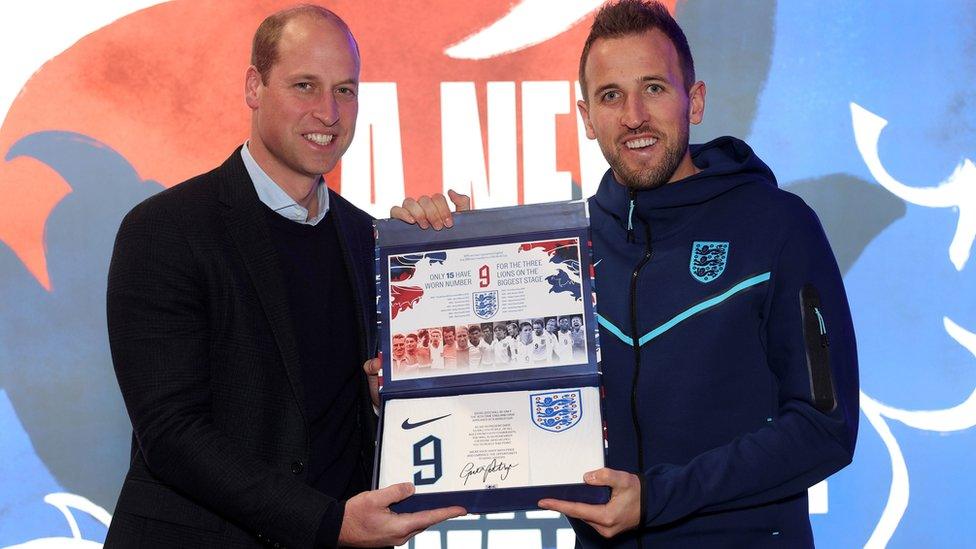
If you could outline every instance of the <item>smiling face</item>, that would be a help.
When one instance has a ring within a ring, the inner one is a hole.
[[[662,31],[655,29],[644,33],[596,40],[593,44],[586,62],[587,100],[578,103],[589,139],[596,139],[618,182],[636,190],[646,190],[693,175],[697,170],[692,161],[688,147],[689,123],[698,124],[703,119],[705,84],[697,81],[689,91],[685,88],[681,63],[674,45]]]
[[[254,66],[247,68],[245,98],[253,113],[249,150],[258,163],[273,180],[287,191],[307,186],[308,181],[332,170],[352,141],[358,110],[357,92],[359,77],[360,61],[351,35],[334,20],[317,16],[304,15],[294,17],[284,26],[277,48],[277,60],[263,79]]]

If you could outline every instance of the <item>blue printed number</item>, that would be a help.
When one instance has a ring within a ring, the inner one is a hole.
[[[441,440],[433,436],[429,436],[413,444],[413,458],[415,467],[419,467],[422,469],[414,473],[414,485],[428,485],[436,483],[442,477],[441,452]],[[432,448],[431,457],[424,458],[424,449],[429,446]],[[432,467],[433,475],[428,477],[423,476],[426,468],[428,473]]]

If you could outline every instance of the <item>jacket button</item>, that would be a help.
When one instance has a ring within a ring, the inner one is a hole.
[[[296,474],[301,474],[304,469],[304,464],[301,460],[297,460],[292,463],[291,468],[292,473],[298,475]]]

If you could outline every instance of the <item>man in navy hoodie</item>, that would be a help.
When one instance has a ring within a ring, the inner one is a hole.
[[[580,61],[580,82],[586,98],[578,104],[589,138],[597,140],[611,168],[589,203],[601,332],[602,365],[609,444],[607,467],[584,475],[585,483],[612,487],[611,501],[601,506],[545,499],[538,506],[568,515],[583,547],[812,547],[806,489],[851,462],[858,422],[858,384],[855,339],[844,289],[837,265],[815,213],[797,196],[778,189],[772,172],[743,141],[730,137],[688,147],[689,124],[702,121],[706,85],[695,79],[692,57],[684,34],[663,6],[640,0],[624,0],[605,6],[596,16]],[[436,196],[395,208],[390,215],[437,228],[451,224],[443,196]],[[622,292],[601,292],[601,288],[628,288]]]

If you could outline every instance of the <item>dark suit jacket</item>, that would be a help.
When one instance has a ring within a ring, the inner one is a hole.
[[[264,211],[237,150],[221,167],[162,192],[135,207],[123,221],[117,237],[108,280],[108,325],[114,368],[133,427],[132,458],[105,546],[109,547],[188,547],[311,546],[326,509],[339,503],[303,482],[310,458],[299,357],[286,293]],[[332,192],[328,216],[334,216],[357,307],[360,337],[361,362],[375,350],[374,245],[371,217]],[[361,411],[357,419],[362,428],[364,463],[372,464],[375,422],[364,374],[361,385]]]

